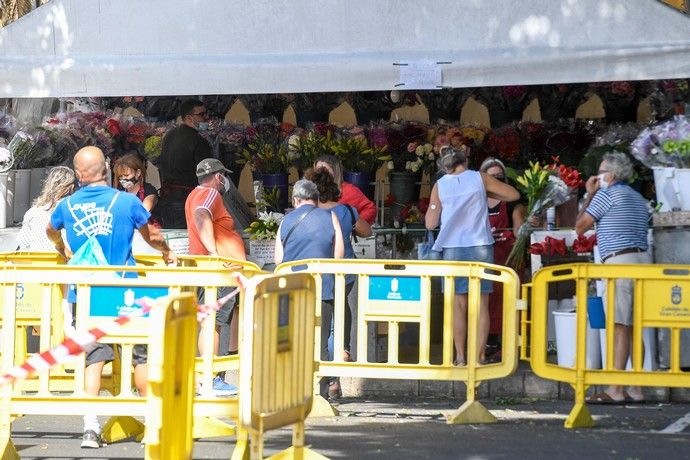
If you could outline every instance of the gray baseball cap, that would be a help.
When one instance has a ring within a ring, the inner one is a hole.
[[[212,158],[208,158],[199,162],[196,168],[196,174],[198,178],[200,178],[214,173],[224,171],[222,172],[232,173],[232,171],[228,169],[217,159]]]

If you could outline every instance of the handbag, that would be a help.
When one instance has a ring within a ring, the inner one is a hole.
[[[442,260],[442,252],[437,251],[433,250],[433,246],[435,241],[433,231],[427,229],[426,236],[426,241],[417,244],[418,260]]]

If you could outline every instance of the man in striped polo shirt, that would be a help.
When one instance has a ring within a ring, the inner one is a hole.
[[[602,262],[606,264],[651,264],[651,256],[647,253],[648,245],[647,238],[650,215],[650,209],[646,200],[627,184],[633,176],[633,165],[625,153],[613,152],[604,155],[597,176],[590,177],[586,183],[587,196],[576,223],[576,231],[580,236],[596,224],[596,236]],[[629,279],[617,279],[615,293],[614,369],[624,370],[631,353],[633,309],[633,282]],[[591,403],[608,404],[620,402],[643,401],[643,395],[640,387],[630,387],[627,393],[622,386],[612,385],[604,392],[593,395],[587,401]]]
[[[200,255],[218,256],[238,260],[246,260],[246,255],[242,238],[235,226],[234,220],[225,207],[222,197],[230,188],[229,170],[218,159],[208,158],[197,163],[196,172],[199,185],[189,193],[185,203],[185,215],[187,224],[189,241],[189,254]],[[216,314],[216,328],[214,340],[214,353],[219,354],[220,329],[227,324],[230,328],[230,345],[224,344],[221,355],[237,351],[238,317],[234,299],[225,303]],[[220,375],[214,379],[213,386],[214,392],[217,396],[235,394],[237,388],[224,382]],[[230,293],[233,288],[223,287],[218,289],[217,297],[220,298]],[[199,343],[200,352],[202,350],[202,340],[200,336]],[[200,289],[200,301],[203,301],[203,293]]]

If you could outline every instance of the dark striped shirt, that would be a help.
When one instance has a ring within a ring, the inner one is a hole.
[[[602,259],[614,252],[627,248],[639,248],[647,251],[647,237],[650,214],[647,202],[640,194],[627,185],[623,184],[615,184],[605,189],[599,189],[586,210],[597,222],[596,232],[599,249]]]

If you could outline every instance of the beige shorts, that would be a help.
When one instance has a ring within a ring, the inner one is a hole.
[[[631,279],[617,279],[615,290],[615,323],[624,325],[631,326],[633,322],[633,296],[634,284]],[[639,253],[632,253],[615,256],[609,258],[603,263],[608,264],[648,264],[652,263],[651,256],[645,252]],[[603,297],[604,303],[604,307],[607,308],[607,304],[606,283],[604,283],[604,292]]]

